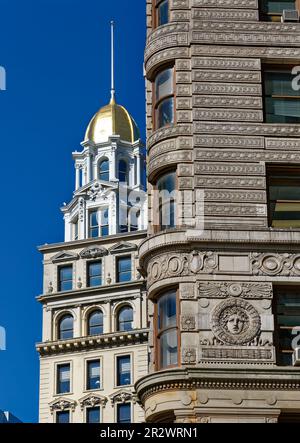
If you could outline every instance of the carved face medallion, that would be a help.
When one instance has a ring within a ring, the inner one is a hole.
[[[249,303],[244,300],[231,298],[219,304],[212,313],[212,330],[217,339],[218,339],[225,344],[240,345],[250,343],[259,333],[261,325],[260,317],[256,309]]]

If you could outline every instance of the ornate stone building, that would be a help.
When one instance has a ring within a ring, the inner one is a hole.
[[[147,79],[147,99],[149,222],[148,236],[139,247],[140,265],[147,284],[151,325],[150,342],[151,352],[150,373],[137,382],[136,389],[148,422],[259,422],[268,423],[300,421],[300,380],[298,342],[300,319],[300,90],[299,82],[300,44],[299,1],[274,2],[269,0],[147,0],[148,35],[145,56],[145,67]],[[172,193],[167,206],[161,191]]]
[[[43,337],[37,348],[40,355],[40,422],[77,423],[142,422],[145,416],[134,395],[134,383],[148,371],[148,332],[145,285],[142,277],[137,268],[138,262],[137,250],[147,228],[147,206],[144,188],[144,176],[145,156],[137,125],[125,108],[116,104],[113,84],[111,102],[98,111],[89,124],[82,147],[82,152],[73,153],[76,171],[76,183],[72,201],[62,208],[65,222],[65,242],[40,247],[44,262],[44,291],[38,298],[43,307]]]

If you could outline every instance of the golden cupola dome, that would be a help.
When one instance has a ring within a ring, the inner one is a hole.
[[[124,107],[117,104],[116,103],[114,98],[112,98],[109,104],[100,109],[94,116],[90,122],[86,131],[85,137],[85,141],[90,141],[96,144],[108,142],[109,137],[115,135],[120,136],[120,140],[133,143],[140,138],[139,130],[135,121]]]

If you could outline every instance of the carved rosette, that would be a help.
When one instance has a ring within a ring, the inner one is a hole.
[[[182,363],[185,364],[196,364],[197,360],[196,349],[194,348],[184,348],[182,351]]]
[[[259,335],[261,327],[261,321],[260,316],[256,309],[249,303],[244,300],[233,298],[224,301],[217,306],[212,313],[211,319],[212,331],[216,338],[221,342],[227,345],[244,345],[249,344]]]
[[[181,319],[181,327],[183,331],[191,331],[195,330],[196,326],[196,321],[194,316],[192,315],[183,315]]]

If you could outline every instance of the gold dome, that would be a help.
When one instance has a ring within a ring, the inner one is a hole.
[[[119,135],[121,140],[132,143],[140,138],[138,127],[135,121],[124,107],[117,105],[113,98],[108,105],[100,109],[94,116],[88,126],[85,136],[85,141],[93,141],[95,144],[107,142],[110,136],[115,135]]]

